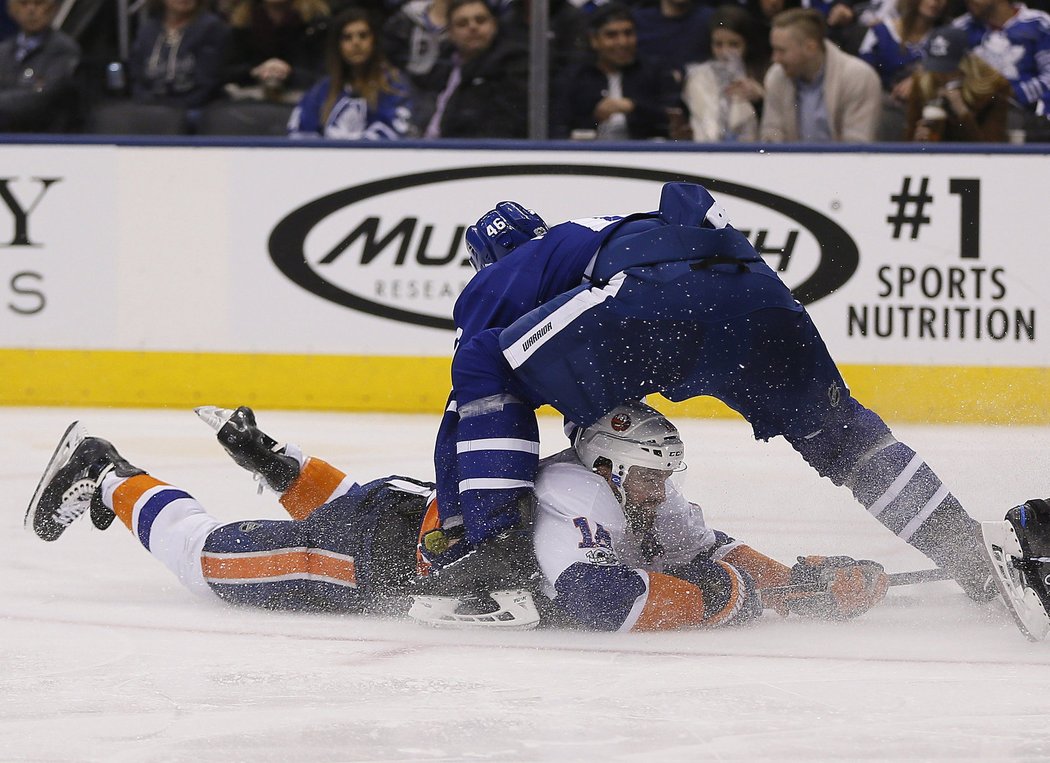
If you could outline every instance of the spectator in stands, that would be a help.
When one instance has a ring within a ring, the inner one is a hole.
[[[962,29],[948,27],[935,31],[927,42],[923,63],[915,73],[908,103],[906,139],[915,141],[1005,142],[1007,135],[1007,117],[1012,88],[1009,82],[986,62],[967,50],[966,34]]]
[[[442,48],[447,40],[449,7],[451,0],[408,0],[385,21],[383,32],[383,49],[389,60],[409,77],[413,78],[430,73],[442,54]]]
[[[692,139],[699,142],[740,141],[755,141],[758,136],[758,119],[755,104],[760,104],[765,93],[760,81],[765,73],[753,56],[755,21],[743,7],[725,4],[717,9],[711,19],[711,46],[714,60],[687,66],[682,98],[689,113]]]
[[[383,47],[389,61],[407,76],[412,89],[414,123],[419,134],[424,131],[435,109],[437,95],[443,89],[451,69],[452,48],[448,40],[448,14],[451,0],[408,0],[387,20],[383,30]]]
[[[924,46],[931,32],[945,23],[948,0],[897,0],[898,18],[878,22],[868,30],[861,45],[859,57],[878,71],[884,92],[891,94],[899,104],[907,101],[912,81],[911,76],[922,58]]]
[[[292,114],[288,127],[290,137],[319,137],[353,140],[384,140],[399,139],[409,134],[411,123],[411,107],[407,82],[397,69],[388,64],[378,41],[378,28],[368,11],[352,6],[332,19],[325,52],[327,74],[306,93]]]
[[[95,111],[92,130],[97,132],[118,133],[176,134],[196,131],[203,107],[221,95],[223,67],[227,58],[230,30],[224,21],[206,8],[206,0],[149,0],[147,16],[135,36],[128,63],[131,102],[121,101],[102,105]]]
[[[844,51],[852,55],[857,53],[867,28],[860,20],[860,8],[869,4],[866,0],[801,0],[801,7],[815,10],[823,16],[826,24],[826,38]]]
[[[913,82],[912,74],[917,68],[922,58],[924,46],[932,31],[947,22],[948,0],[897,0],[897,18],[880,20],[869,29],[861,45],[859,57],[873,67],[879,74],[883,90],[883,107],[878,136],[880,140],[900,140],[904,133],[905,109]]]
[[[826,39],[824,18],[813,9],[791,9],[780,14],[774,19],[771,36],[774,64],[765,77],[765,97],[760,133],[763,140],[772,142],[797,141],[814,143],[833,142],[870,142],[874,140],[881,110],[881,88],[877,73],[866,63],[843,52]]]
[[[305,91],[323,72],[323,41],[328,27],[329,7],[325,0],[235,0],[227,12],[231,30],[229,58],[223,72],[225,98],[213,102],[204,111],[198,131],[204,135],[285,135],[292,110]]]
[[[232,31],[229,60],[224,72],[224,78],[234,98],[296,102],[305,90],[314,83],[323,71],[324,41],[330,10],[326,0],[240,0],[230,9],[228,21]]]
[[[637,30],[637,48],[639,57],[662,67],[680,86],[684,79],[686,64],[703,62],[711,58],[709,21],[712,11],[711,7],[692,0],[659,0],[655,5],[639,7],[633,12]]]
[[[966,32],[969,47],[1007,79],[1012,85],[1015,99],[1024,111],[1025,125],[1030,138],[1046,139],[1050,138],[1046,117],[1050,116],[1050,15],[1007,0],[965,0],[968,12],[955,21],[955,25]]]
[[[499,24],[485,0],[452,0],[449,11],[449,39],[454,47],[451,70],[437,99],[434,113],[426,129],[425,138],[525,138],[527,133],[528,87],[528,52],[512,39],[500,34]]]
[[[771,61],[770,33],[772,26],[772,20],[781,12],[792,8],[799,7],[799,0],[747,0],[745,7],[749,12],[756,26],[754,50],[751,54],[755,58],[757,65],[763,72],[768,71]]]
[[[558,90],[551,134],[557,138],[569,137],[575,131],[588,131],[603,140],[645,139],[668,136],[668,109],[680,106],[678,89],[670,75],[660,67],[642,58],[637,49],[636,26],[630,9],[620,4],[608,4],[595,11],[589,19],[589,43],[593,53],[593,62],[581,65],[563,77]]]
[[[217,16],[206,9],[206,0],[152,0],[150,14],[139,30],[131,50],[129,65],[132,97],[141,102],[173,103],[192,108],[202,106],[217,96],[220,87],[222,66],[226,58],[230,35],[229,27]]]
[[[50,27],[57,10],[57,0],[7,0],[8,11],[18,28],[16,35],[0,42],[0,132],[30,132],[59,131],[66,128],[73,115],[73,75],[79,63],[81,51],[77,43],[67,35]]]

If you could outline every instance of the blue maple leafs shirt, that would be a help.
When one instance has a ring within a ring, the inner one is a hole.
[[[1041,115],[1050,115],[1050,15],[1042,11],[1033,10],[1022,4],[1015,4],[1016,12],[1000,29],[992,28],[968,13],[956,19],[953,25],[966,31],[968,44],[972,51],[1002,74],[1013,85],[1014,95],[1019,103]]]
[[[390,80],[392,91],[381,91],[375,108],[370,108],[366,99],[354,93],[348,86],[335,103],[327,119],[321,124],[321,111],[328,92],[330,77],[324,77],[306,92],[291,115],[288,126],[288,133],[291,138],[317,137],[350,140],[396,140],[406,137],[410,129],[411,119],[411,104],[407,83],[398,75],[391,75]]]

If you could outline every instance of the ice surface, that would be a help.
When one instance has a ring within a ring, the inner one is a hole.
[[[547,632],[486,634],[430,630],[404,622],[235,610],[194,598],[118,524],[101,534],[81,520],[55,544],[45,544],[21,528],[25,505],[66,423],[77,417],[154,475],[188,490],[222,520],[283,516],[270,495],[258,497],[250,477],[233,465],[191,411],[0,409],[0,480],[4,486],[0,536],[0,761],[545,761],[1050,759],[1050,643],[1030,644],[1017,632],[1000,605],[973,605],[951,582],[892,588],[885,605],[847,624],[810,622],[768,614],[755,626],[723,631],[620,635]],[[881,560],[890,572],[928,567],[926,559],[887,533],[841,490],[820,479],[782,442],[755,444],[743,422],[683,421],[689,461],[687,492],[704,505],[711,523],[786,561],[801,553],[839,553]],[[898,427],[894,431],[924,455],[977,519],[998,519],[1015,502],[1049,494],[1050,428]],[[434,417],[261,412],[262,426],[366,480],[395,472],[429,478]],[[544,453],[562,447],[557,420],[543,420]]]

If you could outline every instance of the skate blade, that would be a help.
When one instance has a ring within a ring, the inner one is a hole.
[[[471,614],[462,614],[456,611],[465,601],[455,596],[433,596],[415,595],[407,616],[418,622],[432,627],[443,628],[513,630],[530,630],[537,627],[540,617],[531,593],[522,589],[490,591],[489,595],[496,602],[497,608],[490,612]]]
[[[1050,632],[1050,617],[1035,591],[1023,584],[1019,575],[1013,566],[1012,558],[1022,558],[1023,554],[1014,530],[1008,521],[981,522],[981,532],[984,549],[994,570],[994,581],[1018,629],[1031,641],[1044,641]]]
[[[36,534],[35,525],[35,520],[40,501],[45,488],[58,471],[67,464],[72,454],[83,440],[88,436],[86,429],[79,421],[74,421],[67,427],[60,440],[45,469],[27,509],[24,521],[25,529]]]
[[[235,413],[235,409],[227,409],[208,405],[194,408],[194,411],[202,421],[210,427],[216,432],[220,431]]]

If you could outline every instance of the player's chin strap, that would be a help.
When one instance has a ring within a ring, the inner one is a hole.
[[[492,628],[506,630],[528,630],[536,628],[541,619],[531,592],[523,589],[513,589],[488,592],[488,596],[495,602],[496,608],[480,613],[463,612],[458,610],[471,607],[474,601],[451,596],[431,596],[415,595],[407,615],[418,622],[434,627],[457,628]]]

